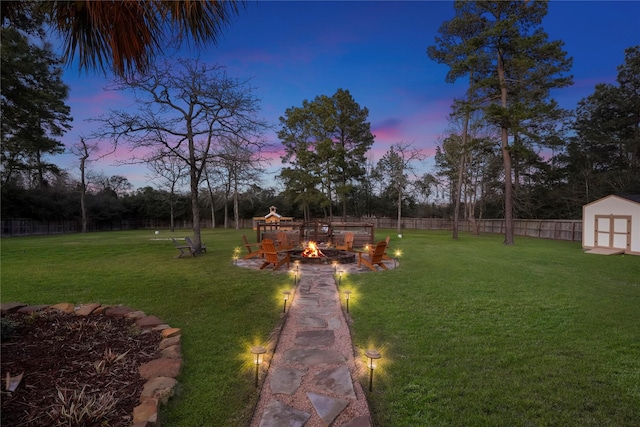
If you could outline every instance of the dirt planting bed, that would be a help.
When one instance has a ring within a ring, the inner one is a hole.
[[[145,380],[140,377],[138,369],[141,365],[156,358],[161,335],[159,331],[143,330],[137,327],[132,319],[121,317],[92,314],[85,317],[53,310],[30,313],[12,313],[2,317],[1,369],[2,381],[1,424],[5,426],[108,426],[115,427],[131,425],[133,408],[140,404],[139,399]],[[12,383],[17,385],[14,391],[8,391]]]

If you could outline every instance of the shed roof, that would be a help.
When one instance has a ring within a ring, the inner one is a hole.
[[[270,212],[264,216],[264,218],[268,218],[274,216],[278,218],[281,218],[281,215],[276,213],[276,209],[278,209],[274,206],[272,206],[268,209],[270,209]]]
[[[585,206],[589,206],[600,202],[610,198],[614,198],[623,199],[630,202],[638,204],[640,204],[640,195],[609,195],[593,201],[584,205]]]

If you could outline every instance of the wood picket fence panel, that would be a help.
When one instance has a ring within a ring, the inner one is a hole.
[[[514,234],[518,236],[582,242],[582,220],[560,220],[552,219],[548,220],[516,219],[514,223]],[[0,224],[1,236],[6,237],[76,233],[81,231],[81,225],[79,221],[37,221],[24,219],[3,219]],[[123,230],[146,229],[150,230],[169,229],[169,221],[145,219],[128,219],[116,221],[90,221],[87,228],[89,232]],[[453,220],[438,218],[401,218],[401,229],[436,230],[453,230]],[[397,229],[397,218],[379,217],[349,217],[346,222],[361,222],[371,223],[377,229]],[[482,219],[477,221],[479,233],[503,234],[505,230],[505,221],[501,219]],[[459,224],[459,230],[469,232],[473,231],[471,221],[461,220]],[[243,229],[251,229],[253,225],[253,219],[241,219],[238,226]],[[191,228],[191,221],[177,221],[175,227],[179,230],[187,230]],[[211,228],[211,220],[203,220],[201,224],[202,229]],[[343,222],[342,217],[335,220]]]

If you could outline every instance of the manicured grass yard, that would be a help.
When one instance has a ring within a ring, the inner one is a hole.
[[[351,283],[360,296],[359,302],[351,301],[355,342],[364,347],[372,343],[382,346],[388,362],[378,374],[382,375],[369,399],[378,426],[486,425],[627,426],[637,425],[640,420],[640,257],[584,255],[579,244],[516,237],[516,246],[504,247],[501,236],[475,236],[463,234],[458,242],[453,242],[448,232],[406,232],[404,240],[392,239],[391,249],[402,249],[401,267],[392,273],[351,276]]]
[[[502,246],[502,236],[462,234],[456,243],[447,232],[407,231],[401,241],[389,230],[377,230],[379,240],[391,233],[391,250],[403,249],[400,268],[390,272],[353,275],[343,279],[342,288],[353,290],[350,308],[354,341],[361,349],[376,345],[383,355],[369,397],[375,423],[380,426],[485,425],[632,426],[640,420],[640,257],[585,255],[576,243],[517,238],[515,247]],[[245,426],[256,398],[246,348],[267,338],[280,319],[282,289],[291,284],[287,276],[233,267],[231,256],[243,233],[254,241],[252,230],[205,230],[204,237],[209,253],[197,258],[172,259],[177,252],[169,241],[151,240],[172,235],[166,230],[158,236],[146,231],[3,239],[1,256],[2,302],[51,303],[60,302],[122,304],[159,316],[173,326],[182,328],[184,363],[180,391],[163,414],[164,426]],[[185,230],[173,234],[180,237],[190,233]]]

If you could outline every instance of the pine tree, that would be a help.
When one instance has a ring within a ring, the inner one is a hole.
[[[562,49],[563,43],[559,41],[549,41],[547,35],[541,28],[542,20],[547,12],[547,1],[473,1],[456,1],[455,8],[457,21],[456,28],[465,28],[465,21],[474,32],[450,47],[453,53],[450,57],[453,75],[460,75],[459,70],[469,73],[469,61],[480,53],[482,60],[488,59],[489,63],[475,69],[473,76],[473,85],[477,98],[483,101],[483,108],[487,121],[500,128],[504,175],[504,194],[505,244],[514,245],[513,210],[512,143],[515,134],[537,126],[540,121],[556,116],[557,104],[548,98],[551,89],[564,87],[571,84],[572,78],[563,74],[570,69],[572,61]],[[445,53],[447,45],[442,45]]]

